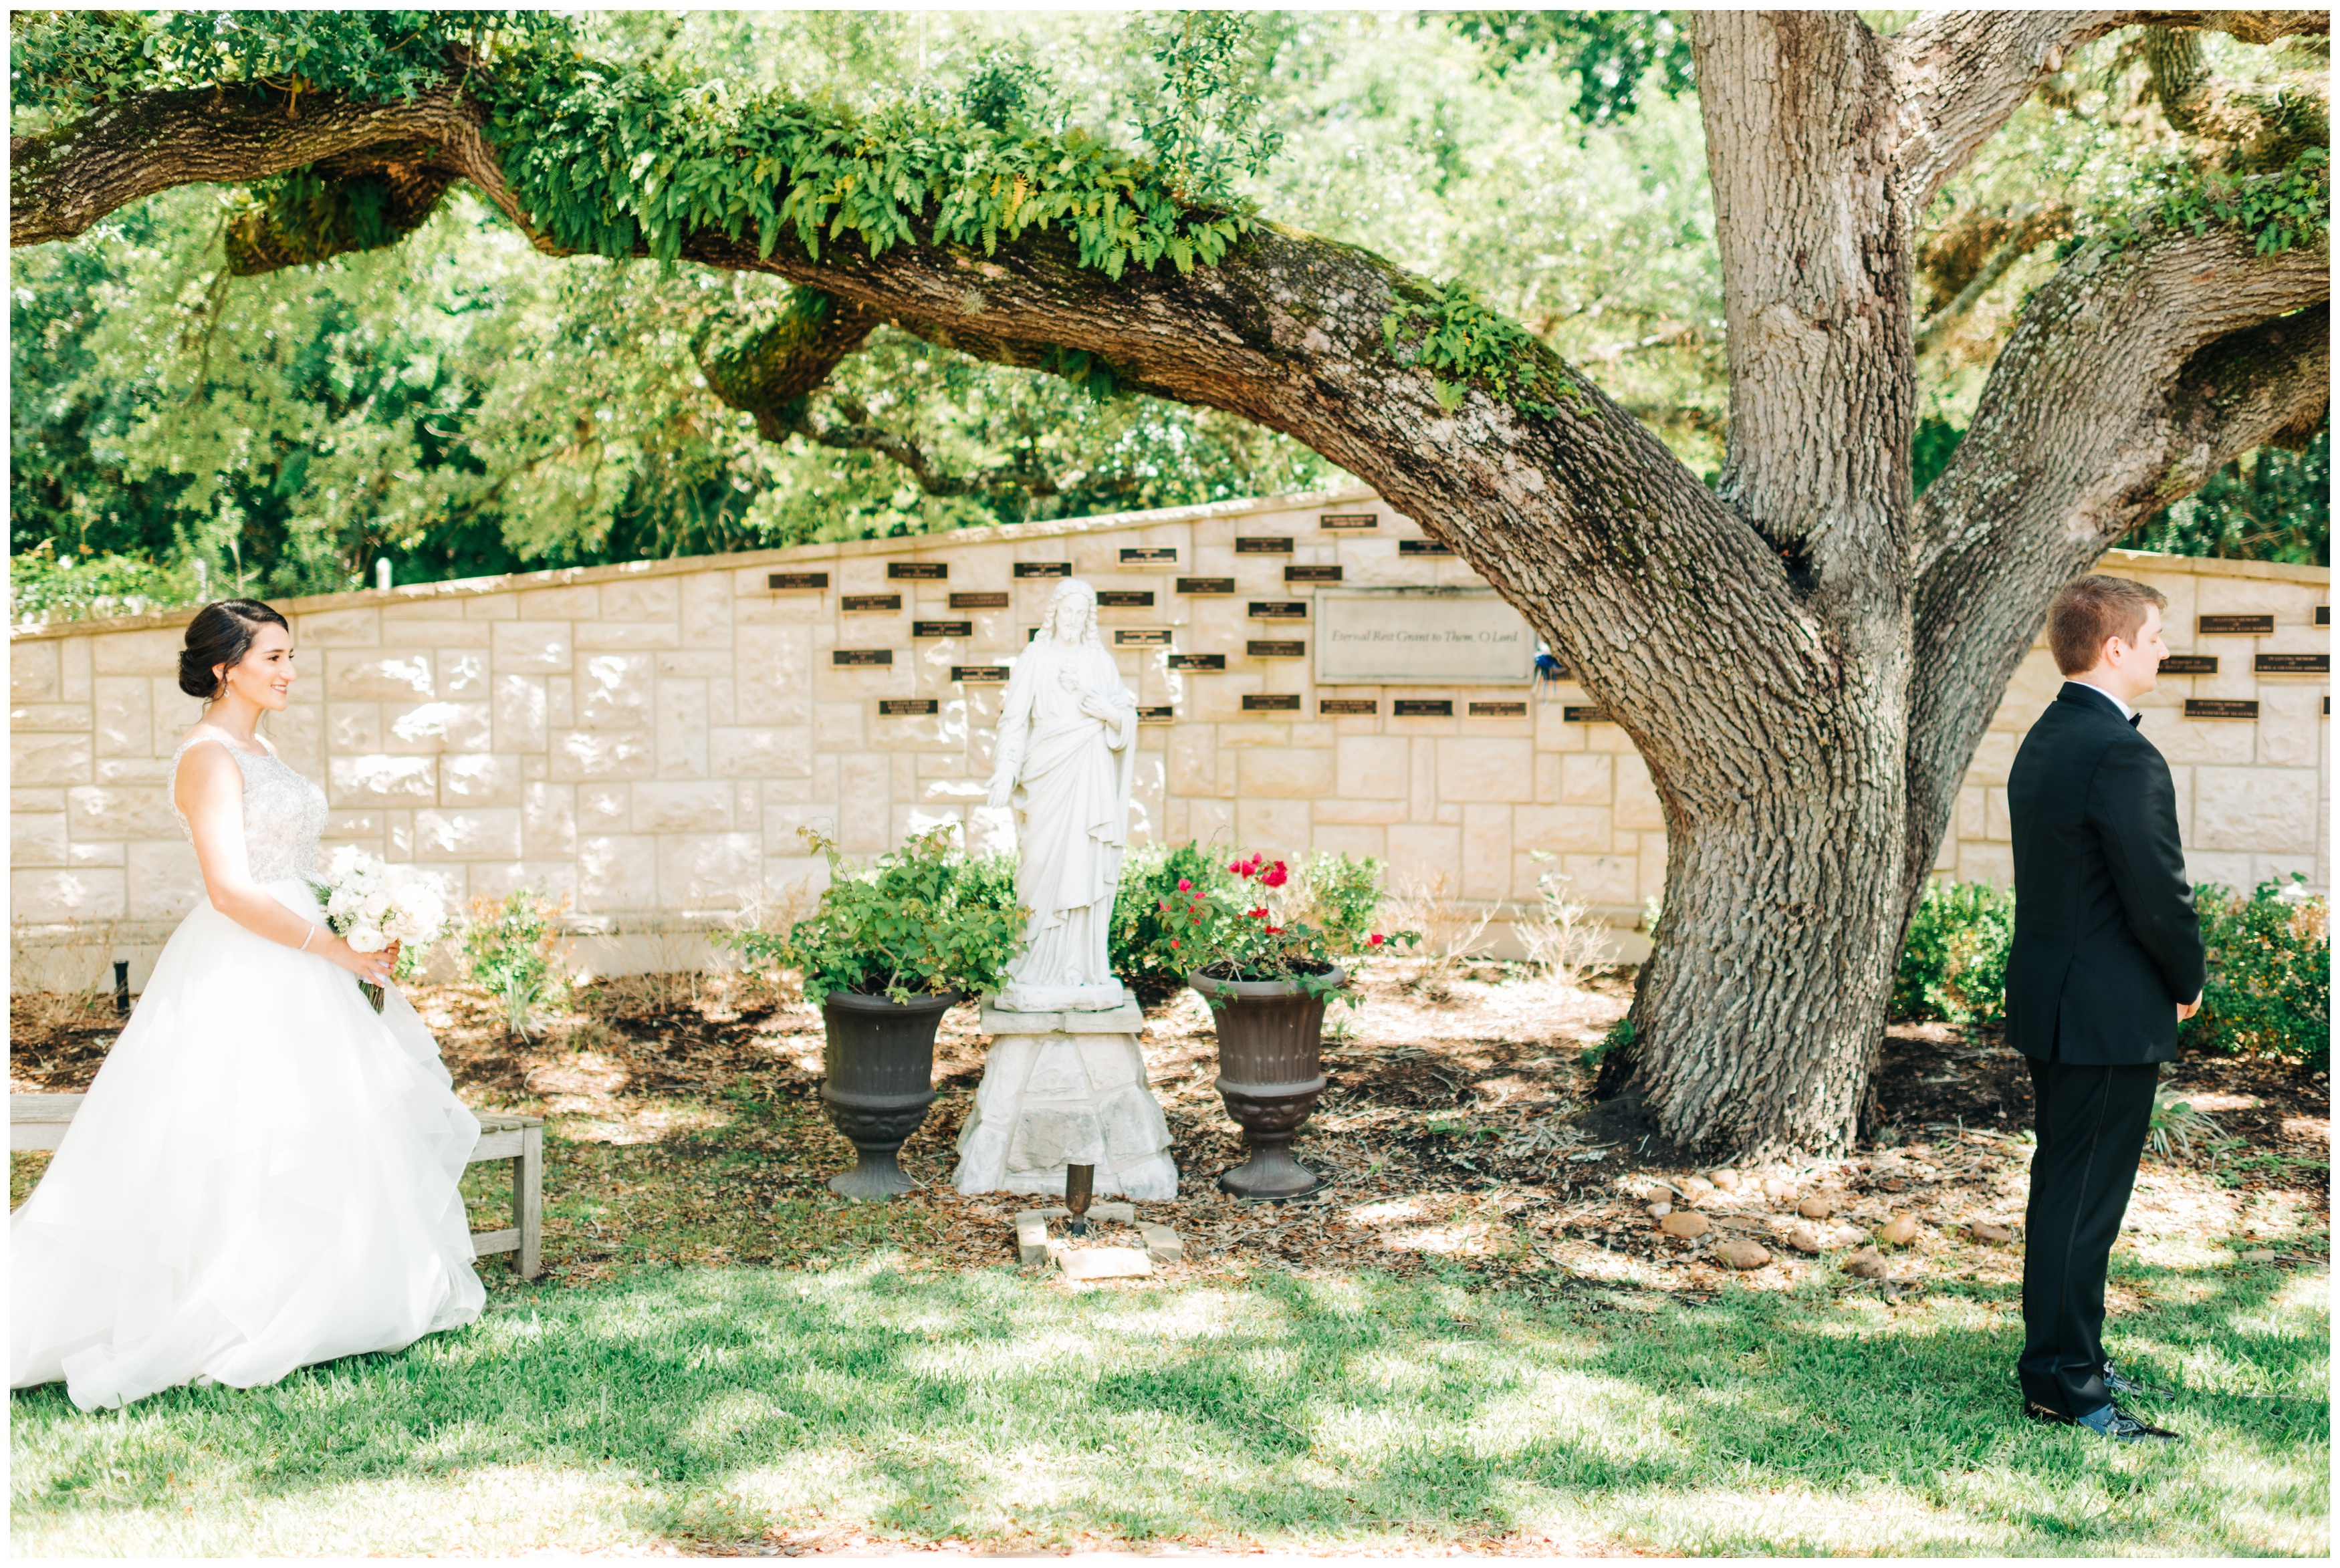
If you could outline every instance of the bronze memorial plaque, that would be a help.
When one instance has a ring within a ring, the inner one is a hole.
[[[1010,675],[1008,667],[997,666],[952,666],[950,678],[956,683],[971,685],[1005,685]]]
[[[2226,615],[2204,615],[2197,617],[2197,633],[2205,635],[2268,635],[2274,631],[2274,616],[2270,614],[2253,615],[2230,614]]]
[[[2254,699],[2189,698],[2185,701],[2184,713],[2187,718],[2230,718],[2256,720],[2259,715],[2259,703]]]
[[[1003,591],[984,592],[954,592],[948,596],[948,607],[954,610],[972,610],[1002,609],[1009,607],[1011,596]]]
[[[2329,605],[2320,605],[2315,607],[2314,624],[2317,626],[2330,626],[2330,608]]]
[[[1114,630],[1114,646],[1117,647],[1169,647],[1172,643],[1172,630],[1166,627],[1154,628],[1125,628]]]
[[[1241,702],[1242,712],[1298,712],[1301,708],[1301,699],[1298,694],[1254,694],[1244,695]]]
[[[1347,531],[1372,530],[1377,528],[1377,513],[1320,515],[1320,528],[1326,530]]]
[[[1236,590],[1234,577],[1181,577],[1175,579],[1176,592],[1185,595],[1233,595]]]
[[[1239,555],[1288,555],[1294,553],[1294,540],[1289,537],[1238,537],[1235,540],[1235,553]]]
[[[893,660],[893,649],[838,649],[832,651],[832,665],[838,667],[862,667],[890,666]]]
[[[2328,674],[2330,669],[2330,656],[2326,653],[2270,653],[2255,656],[2254,673],[2258,674]]]
[[[1563,705],[1562,721],[1572,723],[1612,723],[1604,706],[1595,705]]]
[[[917,620],[913,623],[912,634],[914,638],[936,638],[966,637],[972,636],[972,622],[966,620]]]
[[[825,589],[829,586],[829,574],[826,572],[777,572],[768,575],[768,591],[781,591]]]
[[[1306,646],[1304,640],[1287,640],[1249,639],[1246,644],[1246,656],[1253,658],[1300,658],[1305,656]]]
[[[934,698],[880,699],[879,709],[881,716],[927,716],[938,715],[938,700]]]
[[[1174,566],[1177,564],[1179,551],[1174,547],[1138,547],[1121,548],[1118,553],[1119,565],[1125,567],[1135,567]]]
[[[1123,608],[1153,607],[1155,603],[1155,593],[1151,590],[1107,590],[1098,592],[1097,598],[1100,608]]]
[[[1258,619],[1305,619],[1308,616],[1307,601],[1250,601],[1247,617]]]
[[[848,595],[842,597],[841,608],[846,612],[899,611],[902,606],[902,596],[897,594],[881,594]]]
[[[1044,562],[1024,561],[1014,563],[1012,575],[1018,579],[1036,578],[1061,578],[1070,577],[1072,569],[1070,562]]]
[[[1340,583],[1343,579],[1343,567],[1338,565],[1297,564],[1287,566],[1283,572],[1286,583]]]
[[[1321,716],[1370,716],[1378,714],[1378,699],[1345,698],[1320,698],[1319,710]]]
[[[1474,717],[1525,718],[1529,711],[1525,701],[1472,701],[1468,704],[1467,714]]]
[[[2191,676],[2214,675],[2217,673],[2218,660],[2217,656],[2192,655],[2173,655],[2164,660],[2158,670],[2158,674],[2172,676]]]
[[[1425,685],[1454,687],[1524,686],[1533,673],[1535,639],[1523,617],[1490,590],[1422,588],[1392,590],[1324,588],[1315,597],[1314,678],[1326,686]]]
[[[1171,724],[1175,717],[1171,705],[1140,705],[1135,711],[1138,723],[1145,725]]]
[[[1393,702],[1393,715],[1400,717],[1453,716],[1453,704],[1451,699],[1401,699]]]
[[[941,562],[890,562],[887,568],[888,580],[909,580],[928,581],[947,579],[948,564]]]
[[[1398,552],[1401,557],[1452,557],[1454,551],[1444,544],[1430,539],[1401,539],[1398,546]]]
[[[1167,662],[1169,669],[1202,672],[1224,672],[1226,666],[1226,656],[1223,654],[1174,653],[1169,656]]]

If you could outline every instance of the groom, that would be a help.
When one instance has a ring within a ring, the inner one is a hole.
[[[2135,702],[2154,689],[2161,659],[2161,592],[2127,579],[2091,574],[2067,585],[2049,607],[2047,636],[2066,684],[2025,739],[2008,777],[2016,889],[2016,926],[2007,975],[2006,1037],[2029,1061],[2037,1109],[2037,1147],[2030,1171],[2023,1295],[2026,1343],[2018,1368],[2027,1415],[2080,1425],[2117,1442],[2173,1441],[2176,1435],[2141,1423],[2115,1404],[2115,1395],[2152,1392],[2115,1372],[2101,1346],[2106,1274],[2147,1131],[2159,1062],[2176,1060],[2177,1024],[2199,1009],[2206,956],[2182,853],[2171,774],[2159,751],[2138,732]]]

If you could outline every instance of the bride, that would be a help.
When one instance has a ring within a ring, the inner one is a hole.
[[[173,757],[172,805],[194,845],[207,896],[176,928],[36,1190],[11,1218],[11,1387],[62,1380],[81,1409],[118,1405],[184,1383],[266,1386],[304,1364],[405,1346],[422,1335],[473,1321],[485,1303],[458,1182],[479,1132],[417,1014],[394,989],[377,1016],[355,981],[387,981],[397,952],[359,953],[330,932],[305,878],[315,873],[327,804],[319,787],[283,762],[256,731],[262,714],[283,710],[294,675],[291,629],[270,606],[243,598],[207,605],[188,626],[179,685],[209,705]]]

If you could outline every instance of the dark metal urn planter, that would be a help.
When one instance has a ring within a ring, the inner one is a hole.
[[[825,1022],[823,1108],[833,1126],[854,1144],[860,1159],[855,1168],[828,1180],[829,1190],[855,1199],[883,1198],[914,1190],[917,1184],[897,1167],[897,1149],[921,1126],[937,1094],[932,1087],[933,1045],[943,1013],[961,999],[957,993],[917,997],[904,1002],[848,991],[831,991],[823,1001]]]
[[[1219,1047],[1220,1074],[1215,1084],[1231,1118],[1244,1129],[1251,1153],[1244,1163],[1219,1178],[1219,1188],[1242,1198],[1267,1200],[1303,1197],[1317,1189],[1322,1178],[1293,1159],[1288,1148],[1295,1132],[1310,1114],[1326,1081],[1320,1070],[1321,1036],[1326,1002],[1289,981],[1219,981],[1198,971],[1189,976],[1189,984],[1212,1002]],[[1345,983],[1346,974],[1335,968],[1332,976],[1336,984]]]

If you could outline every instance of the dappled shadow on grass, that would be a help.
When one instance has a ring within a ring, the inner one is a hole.
[[[1991,1288],[1893,1307],[1871,1297],[1806,1301],[1734,1289],[1701,1307],[1591,1291],[1541,1301],[1378,1277],[1261,1279],[1247,1287],[1076,1291],[1001,1271],[908,1277],[877,1255],[852,1267],[810,1272],[654,1270],[593,1290],[503,1290],[488,1319],[401,1352],[308,1368],[270,1390],[175,1389],[118,1415],[80,1415],[53,1386],[13,1399],[17,1547],[88,1540],[133,1517],[177,1524],[184,1498],[248,1497],[260,1510],[325,1510],[372,1487],[451,1488],[469,1477],[585,1476],[599,1540],[719,1544],[844,1525],[882,1536],[1050,1545],[1152,1540],[1376,1545],[1408,1540],[1520,1541],[1553,1529],[1662,1550],[2048,1552],[2133,1546],[2216,1553],[2310,1549],[2322,1540],[2329,1432],[2320,1314],[2285,1275],[2222,1270],[2203,1289],[2115,1326],[2154,1350],[2140,1366],[2175,1382],[2186,1354],[2260,1368],[2290,1395],[2248,1399],[2207,1390],[2170,1412],[2198,1441],[2173,1454],[2120,1451],[2018,1420],[2011,1371],[2020,1324]],[[357,1547],[398,1553],[411,1543],[386,1537]]]

